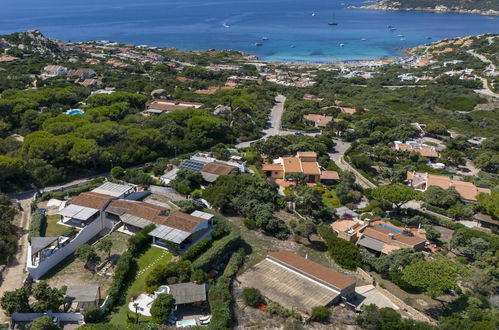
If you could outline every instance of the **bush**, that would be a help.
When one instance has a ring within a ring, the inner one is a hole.
[[[110,309],[119,304],[123,291],[125,288],[132,271],[136,264],[132,254],[127,250],[120,258],[118,262],[116,267],[114,276],[113,281],[108,291],[108,306]]]
[[[223,276],[218,279],[216,284],[210,287],[208,295],[209,299],[210,307],[212,315],[210,323],[207,329],[214,330],[221,330],[230,329],[232,318],[232,312],[231,308],[232,300],[232,296],[230,290],[231,283],[231,279]]]
[[[312,312],[310,320],[312,321],[325,323],[329,321],[330,315],[330,311],[328,307],[322,306],[312,307]]]
[[[346,269],[350,270],[354,270],[361,265],[361,257],[360,252],[358,246],[352,243],[339,238],[334,238],[336,239],[327,241],[329,252],[332,257],[337,264]]]
[[[230,278],[236,275],[241,265],[243,264],[244,260],[245,252],[243,248],[239,248],[235,253],[233,253],[224,271],[223,276]]]
[[[61,236],[70,237],[77,233],[77,232],[76,228],[72,227],[66,227],[60,234]]]
[[[200,284],[204,283],[206,280],[206,274],[203,270],[199,269],[195,269],[197,270],[193,270],[191,274],[190,281],[191,282],[195,283]]]
[[[147,234],[150,232],[155,228],[155,224],[150,224],[142,229],[134,235],[129,238],[128,243],[128,251],[134,256],[138,255],[151,241],[153,239]]]
[[[250,218],[244,218],[243,221],[244,226],[248,229],[253,230],[257,229],[257,226],[255,220]]]
[[[278,302],[271,301],[267,306],[267,307],[266,311],[270,313],[270,314],[274,314],[286,319],[290,319],[301,320],[301,318],[300,314],[292,310],[290,310],[277,303]]]
[[[201,202],[192,200],[181,200],[174,203],[180,207],[180,211],[184,213],[190,214],[195,211],[198,210],[200,211],[206,208],[205,204]]]
[[[187,251],[182,255],[181,259],[183,260],[187,260],[192,261],[196,259],[198,257],[204,252],[211,247],[212,243],[212,241],[208,239],[203,239],[194,245]]]
[[[217,240],[227,235],[231,232],[231,226],[229,222],[226,219],[216,215],[213,219],[213,221],[217,223],[216,224],[211,233],[213,240]]]
[[[174,307],[174,299],[172,295],[168,294],[160,294],[153,302],[150,311],[152,318],[153,322],[159,324],[163,324],[167,320],[171,313]]]
[[[242,291],[242,297],[245,303],[250,306],[253,307],[257,307],[265,303],[265,300],[258,289],[254,288],[244,288]]]
[[[32,215],[32,219],[30,225],[28,236],[28,240],[29,238],[30,242],[32,237],[43,237],[45,233],[45,231],[47,224],[47,219],[45,215],[44,214],[37,210]]]
[[[161,285],[166,283],[170,284],[187,282],[191,279],[192,265],[190,261],[184,260],[174,262],[170,262],[166,264],[161,264],[156,266],[150,273],[146,278],[145,283],[145,290],[149,293],[153,293],[156,288]]]
[[[86,309],[83,314],[84,314],[84,319],[86,323],[98,323],[102,321],[104,315],[101,309],[97,306],[91,306]]]
[[[221,261],[226,253],[232,250],[240,244],[240,237],[238,233],[233,233],[213,243],[210,249],[203,254],[193,263],[193,267],[196,268],[202,269],[206,271],[210,268],[215,267],[216,263]]]

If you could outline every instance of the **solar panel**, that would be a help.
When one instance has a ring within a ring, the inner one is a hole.
[[[188,169],[196,172],[200,172],[203,167],[204,167],[205,163],[193,160],[187,160],[179,167],[182,169]]]

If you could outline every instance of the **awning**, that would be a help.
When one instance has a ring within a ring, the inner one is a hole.
[[[99,210],[92,208],[82,206],[73,204],[71,204],[66,207],[58,212],[58,214],[62,216],[85,221],[86,220],[87,220],[97,213]]]

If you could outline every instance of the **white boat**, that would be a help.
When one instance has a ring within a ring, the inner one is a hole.
[[[367,41],[367,38],[361,38],[361,41]]]
[[[346,45],[344,43],[340,43],[339,45],[340,47],[344,47]]]
[[[223,23],[223,26],[226,28],[230,28],[230,25],[226,24],[228,23]]]
[[[316,16],[316,13],[314,12],[310,15],[312,16]]]
[[[270,39],[267,37],[262,37],[263,42],[264,41],[268,41]]]

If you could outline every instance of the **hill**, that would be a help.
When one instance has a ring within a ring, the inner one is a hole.
[[[451,12],[468,13],[488,15],[499,15],[499,2],[495,0],[382,0],[376,4],[362,7],[368,9],[391,10],[414,10],[440,12]]]

